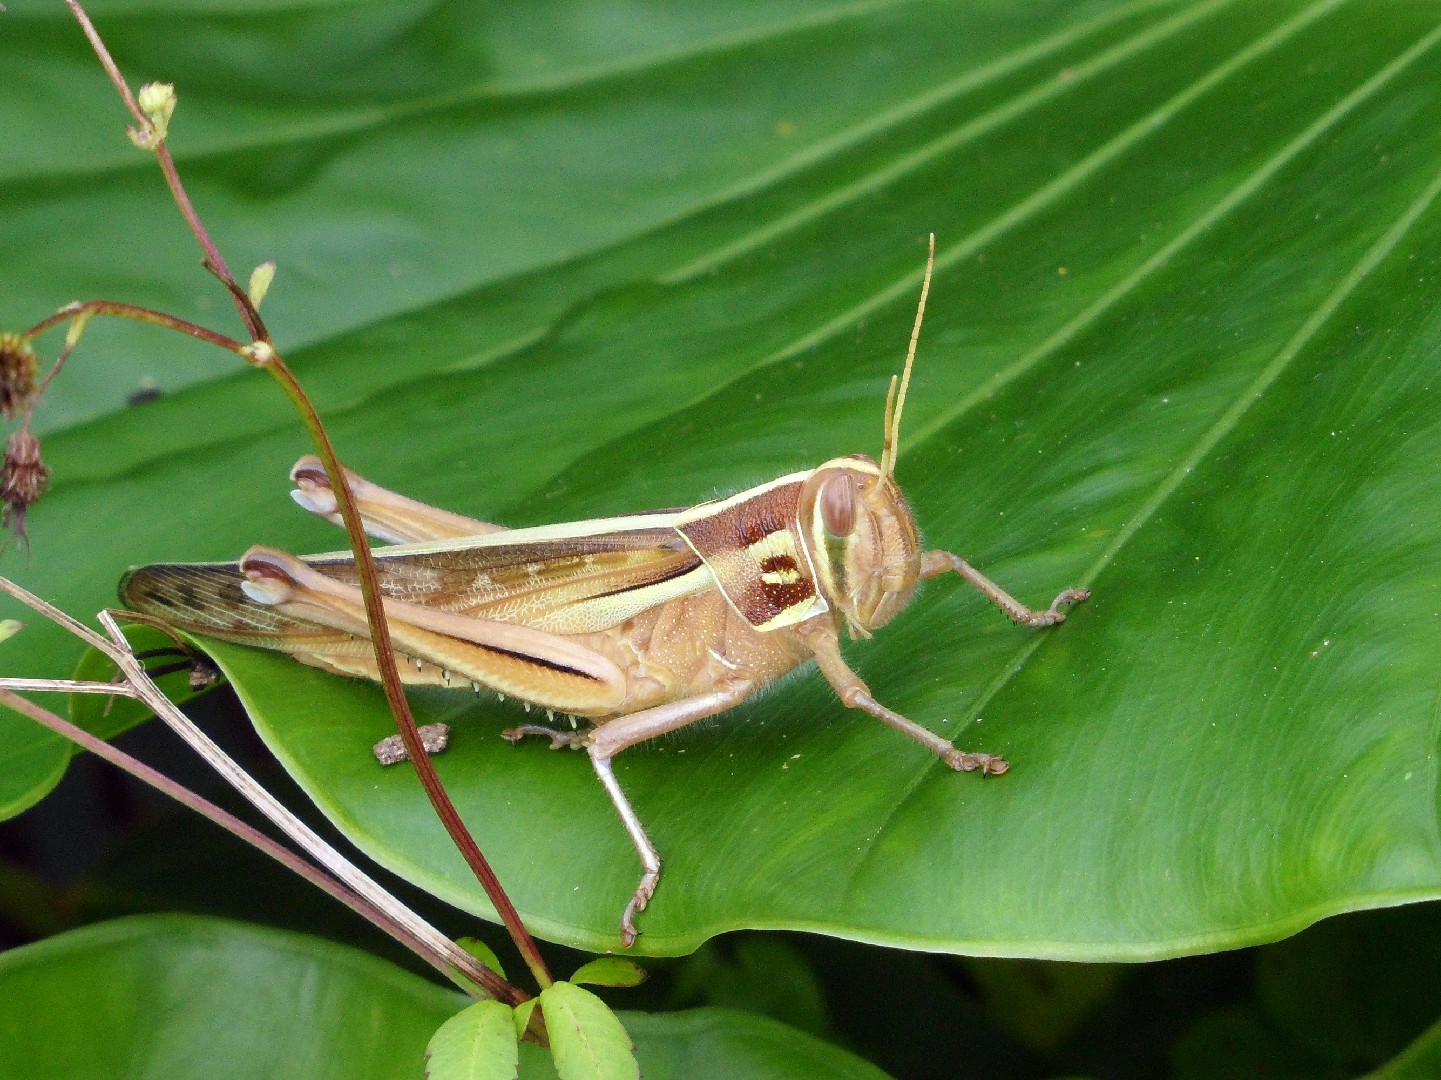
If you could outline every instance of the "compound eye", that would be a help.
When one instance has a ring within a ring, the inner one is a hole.
[[[848,472],[840,472],[825,481],[820,493],[820,507],[823,524],[830,535],[838,537],[847,536],[853,532],[856,522],[856,487],[854,477]]]

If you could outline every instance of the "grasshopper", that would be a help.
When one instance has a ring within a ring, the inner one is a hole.
[[[660,879],[661,859],[613,773],[612,759],[629,747],[733,708],[759,689],[812,659],[845,705],[862,710],[929,748],[954,770],[999,775],[1009,767],[1002,757],[959,750],[947,740],[879,703],[840,655],[839,631],[866,638],[906,607],[920,581],[955,571],[1018,623],[1039,628],[1063,622],[1065,606],[1088,598],[1086,589],[1067,588],[1045,609],[1032,611],[955,554],[921,548],[916,523],[894,478],[898,433],[933,268],[933,240],[903,373],[889,384],[881,460],[854,454],[697,506],[514,530],[436,509],[346,473],[367,533],[387,544],[374,553],[392,639],[406,683],[487,689],[548,711],[590,721],[578,730],[524,723],[503,733],[512,742],[533,734],[585,751],[639,854],[643,874],[621,917],[621,941],[629,947]],[[379,679],[351,552],[299,557],[258,545],[233,564],[157,564],[132,570],[119,585],[124,605],[201,635],[288,652],[297,660],[343,675]],[[339,524],[335,494],[319,459],[306,456],[292,469],[293,498],[304,508]]]

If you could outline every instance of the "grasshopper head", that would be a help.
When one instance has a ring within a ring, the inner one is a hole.
[[[920,576],[920,543],[914,519],[895,481],[869,456],[857,455],[830,460],[814,472],[803,490],[801,502],[805,532],[821,590],[828,602],[843,615],[853,635],[865,636],[891,620],[909,602]]]
[[[814,472],[803,489],[801,508],[818,585],[828,602],[842,613],[853,636],[864,636],[890,621],[910,600],[921,575],[920,541],[913,516],[894,479],[901,416],[910,379],[935,260],[935,237],[931,234],[919,302],[902,375],[891,380],[885,411],[883,452],[879,463],[864,454],[830,460]]]

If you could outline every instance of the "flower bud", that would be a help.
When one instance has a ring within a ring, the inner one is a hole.
[[[146,125],[141,129],[129,128],[128,132],[133,144],[142,149],[153,150],[166,140],[168,133],[168,125],[177,101],[173,85],[166,83],[150,83],[141,87],[136,99],[139,107],[146,119]]]
[[[35,387],[37,368],[36,356],[28,341],[15,333],[0,334],[0,414],[7,419],[14,419],[24,410]]]

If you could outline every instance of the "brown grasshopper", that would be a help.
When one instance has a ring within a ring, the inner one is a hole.
[[[1044,611],[1028,609],[954,553],[922,550],[914,518],[894,479],[898,431],[931,277],[933,245],[903,373],[890,381],[881,462],[864,455],[845,456],[696,507],[513,530],[439,510],[347,474],[367,533],[390,544],[374,553],[392,638],[406,683],[488,689],[534,706],[590,721],[581,731],[525,724],[503,733],[514,742],[527,735],[547,735],[553,746],[584,747],[639,854],[644,873],[620,920],[623,944],[634,943],[636,914],[645,909],[660,879],[661,859],[611,770],[614,756],[628,747],[727,710],[797,666],[813,660],[846,706],[860,709],[927,746],[954,770],[999,774],[1009,767],[1001,757],[959,750],[939,735],[878,703],[840,655],[839,631],[866,638],[907,606],[919,582],[954,570],[1019,623],[1042,628],[1064,620],[1063,606],[1087,599],[1086,589],[1065,589]],[[299,557],[258,545],[233,564],[157,564],[133,570],[119,583],[123,604],[195,633],[289,653],[300,661],[345,675],[378,679],[352,554],[345,552]],[[300,506],[338,523],[337,502],[319,459],[305,456],[291,472]]]

